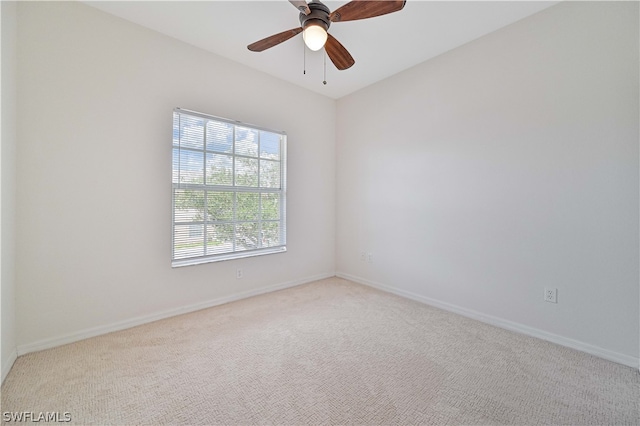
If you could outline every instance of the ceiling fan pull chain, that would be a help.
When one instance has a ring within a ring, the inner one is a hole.
[[[327,84],[326,77],[326,56],[327,58],[326,50],[324,50],[324,57],[323,55],[324,61],[324,77],[323,84],[325,85]]]
[[[303,48],[303,75],[306,75],[306,47],[304,41],[304,39],[302,44]]]

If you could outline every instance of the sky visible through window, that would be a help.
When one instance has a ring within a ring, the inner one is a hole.
[[[214,167],[231,170],[233,162],[233,147],[234,126],[236,128],[236,155],[240,155],[280,161],[280,141],[281,135],[266,131],[260,131],[221,122],[209,122],[205,124],[207,120],[194,117],[183,116],[178,119],[174,119],[173,128],[173,166],[174,174],[179,172],[181,176],[174,175],[174,183],[202,183],[205,168]],[[205,135],[206,137],[206,167],[205,164]],[[176,147],[191,149],[181,151]],[[260,152],[258,157],[258,139]]]

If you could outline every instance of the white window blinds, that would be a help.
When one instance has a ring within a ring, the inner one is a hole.
[[[286,134],[186,110],[175,109],[173,115],[172,190],[173,209],[172,220],[172,267],[286,251]]]

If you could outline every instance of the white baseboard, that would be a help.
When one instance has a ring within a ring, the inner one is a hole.
[[[14,349],[9,356],[9,358],[2,366],[1,374],[2,374],[1,378],[1,382],[3,383],[8,374],[16,360],[18,356],[17,351],[18,350]]]
[[[297,280],[290,281],[243,292],[195,304],[172,309],[157,313],[133,318],[126,320],[102,326],[82,330],[64,335],[46,339],[23,345],[18,346],[17,351],[17,356],[29,353],[47,349],[105,334],[130,328],[163,319],[212,307],[258,295],[292,287],[335,276],[333,273],[312,276]],[[5,374],[4,365],[3,367],[3,380]]]
[[[640,358],[622,354],[592,345],[541,330],[521,324],[451,304],[426,297],[418,294],[393,287],[343,272],[336,272],[336,276],[342,278],[378,289],[386,292],[391,293],[470,318],[505,329],[534,337],[574,349],[611,361],[638,369],[640,365]]]

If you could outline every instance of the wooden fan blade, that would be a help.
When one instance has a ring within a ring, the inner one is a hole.
[[[338,70],[344,70],[349,68],[355,64],[355,61],[343,45],[336,39],[330,34],[328,34],[328,38],[324,47],[327,54]]]
[[[340,7],[331,13],[329,17],[332,22],[339,22],[364,19],[383,15],[402,10],[407,0],[352,0],[352,1]]]
[[[307,15],[311,12],[305,0],[289,0],[289,2],[293,5],[302,13],[306,15]]]
[[[268,37],[253,43],[247,46],[249,50],[256,52],[260,52],[279,44],[295,36],[303,31],[302,27],[297,28],[285,31]]]

